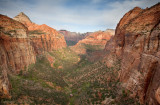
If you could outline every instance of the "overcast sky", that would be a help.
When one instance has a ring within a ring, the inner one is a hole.
[[[71,31],[80,32],[91,32],[99,30],[111,29],[115,29],[117,24],[124,14],[135,7],[136,6],[138,6],[144,9],[144,8],[149,7],[157,3],[158,3],[159,0],[0,0],[0,14],[6,15],[12,18],[21,12],[24,12],[30,18],[32,22],[39,24],[46,24],[52,27],[57,30],[64,29]]]

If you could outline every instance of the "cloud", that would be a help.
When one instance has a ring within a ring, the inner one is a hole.
[[[136,6],[143,8],[149,7],[159,2],[159,0],[113,0],[112,2],[109,0],[78,0],[80,1],[74,0],[0,0],[0,12],[5,15],[8,15],[9,17],[13,17],[17,15],[18,13],[22,11],[28,15],[31,19],[34,22],[40,24],[46,24],[55,28],[59,30],[60,29],[66,29],[71,31],[82,32],[90,31],[103,30],[109,28],[115,28],[120,19],[128,11]]]

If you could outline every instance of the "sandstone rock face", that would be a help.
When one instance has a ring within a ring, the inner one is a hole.
[[[9,97],[9,83],[8,78],[7,76],[8,72],[18,73],[19,71],[24,69],[24,68],[29,66],[30,64],[35,63],[36,59],[36,58],[33,47],[31,45],[30,40],[28,37],[27,32],[27,28],[22,24],[6,16],[0,15],[0,97]]]
[[[52,28],[48,26],[43,24],[43,25],[32,24],[32,25],[28,27],[29,31],[32,32],[36,30],[40,31],[41,33],[42,31],[42,34],[40,33],[41,34],[37,33],[29,34],[30,39],[32,40],[32,44],[35,50],[36,54],[41,54],[46,51],[48,52],[54,50],[55,50],[66,47],[66,43],[63,35],[59,33],[55,30]]]
[[[79,41],[79,43],[91,44],[95,45],[93,44],[98,45],[105,45],[108,40],[110,40],[110,39],[114,34],[114,30],[105,30],[107,31],[102,32],[104,31],[99,31],[95,32],[88,36],[83,40]]]
[[[20,13],[16,16],[13,18],[13,19],[22,23],[26,26],[29,26],[27,25],[32,24],[32,22],[27,15],[26,15],[22,12]]]
[[[21,13],[14,18],[14,19],[22,23],[27,27],[29,31],[28,34],[30,38],[32,41],[31,40],[32,46],[33,46],[36,53],[37,54],[41,54],[45,52],[45,51],[49,51],[56,50],[60,48],[66,47],[66,43],[64,37],[64,36],[54,29],[44,24],[42,25],[38,25],[30,21],[30,19],[23,13]]]
[[[96,46],[100,47],[96,50],[100,49],[104,49],[105,45],[108,40],[110,40],[110,39],[114,34],[114,30],[107,30],[105,31],[98,31],[91,34],[84,39],[79,41],[76,45],[71,48],[72,50],[79,54],[84,54],[86,53],[86,49],[85,47],[89,48],[88,47]]]
[[[156,105],[158,105],[159,100],[159,96],[157,95],[156,91],[160,85],[160,5],[158,2],[158,4],[150,8],[145,9],[143,10],[137,7],[125,14],[123,18],[122,18],[117,26],[115,36],[107,43],[105,48],[106,54],[106,56],[104,60],[109,67],[112,67],[117,59],[121,59],[121,69],[119,73],[119,77],[120,79],[123,83],[124,87],[131,91],[133,94],[133,96],[139,96],[140,102],[147,104],[145,103]]]
[[[76,45],[74,44],[79,43],[77,42],[83,39],[87,36],[91,34],[93,32],[81,33],[72,32],[65,30],[60,30],[59,32],[64,35],[66,42],[68,42],[68,45],[71,46]]]
[[[44,24],[45,25],[38,25],[34,23],[32,23],[28,17],[23,13],[21,13],[13,19],[16,19],[14,20],[6,16],[0,15],[0,98],[4,98],[5,97],[9,98],[9,87],[10,89],[9,81],[7,75],[11,72],[16,74],[28,67],[31,64],[36,62],[36,56],[40,54],[42,54],[46,51],[50,51],[65,47],[66,47],[66,43],[64,39],[64,36],[59,33],[54,29]]]

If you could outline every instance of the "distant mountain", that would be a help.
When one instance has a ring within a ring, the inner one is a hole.
[[[76,44],[77,42],[78,44],[78,41],[83,39],[87,36],[91,34],[93,32],[82,33],[72,32],[65,30],[59,30],[60,33],[64,35],[66,42],[68,46],[72,46]]]

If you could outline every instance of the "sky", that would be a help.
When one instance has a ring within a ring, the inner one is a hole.
[[[113,29],[115,29],[119,21],[123,16],[125,13],[137,6],[143,9],[150,6],[154,5],[160,1],[158,0],[0,0],[0,14],[6,15],[12,18],[19,14],[20,12],[24,12],[31,20],[33,22],[37,24],[46,24],[51,27],[52,27],[57,30],[63,29],[74,32],[82,32],[80,33],[88,32],[92,32],[100,30]]]

